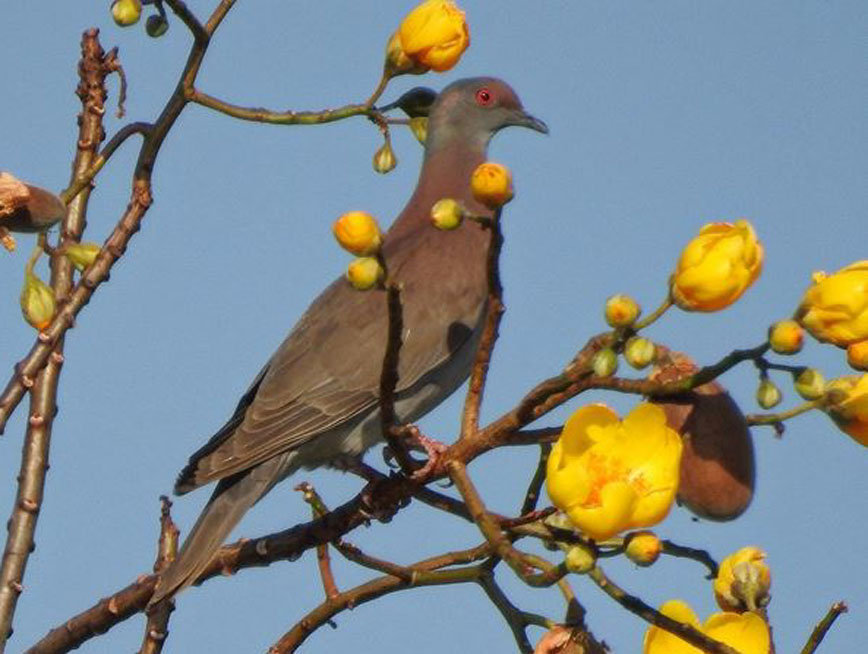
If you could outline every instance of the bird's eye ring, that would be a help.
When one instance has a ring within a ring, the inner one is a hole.
[[[477,104],[481,106],[487,106],[491,104],[494,98],[492,92],[487,88],[483,87],[476,91],[475,97]]]

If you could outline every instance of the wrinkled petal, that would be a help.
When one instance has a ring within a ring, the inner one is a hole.
[[[696,648],[677,636],[666,631],[656,626],[651,626],[646,632],[643,645],[643,654],[702,654],[702,650]],[[698,629],[702,629],[699,621],[692,609],[684,602],[680,600],[670,600],[660,607],[660,612],[669,617],[680,622],[689,624]]]

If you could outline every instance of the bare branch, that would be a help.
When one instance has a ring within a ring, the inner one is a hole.
[[[825,637],[825,636],[836,620],[841,614],[849,611],[846,602],[840,601],[832,605],[825,616],[817,625],[812,632],[808,640],[802,650],[800,654],[813,654]]]

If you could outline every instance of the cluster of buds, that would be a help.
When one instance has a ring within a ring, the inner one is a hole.
[[[385,74],[390,77],[406,73],[421,74],[431,70],[443,72],[455,66],[470,43],[469,29],[463,11],[450,0],[426,0],[411,11],[404,19],[398,29],[391,37],[386,47]]]
[[[382,233],[375,219],[369,213],[362,211],[353,211],[343,214],[333,225],[333,233],[340,246],[345,250],[358,257],[347,268],[346,277],[352,286],[359,290],[368,290],[382,283],[385,273],[384,269],[379,257],[382,245]]]

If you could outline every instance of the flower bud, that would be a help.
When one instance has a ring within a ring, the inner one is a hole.
[[[83,271],[93,264],[102,248],[98,244],[90,242],[84,243],[75,243],[71,244],[64,249],[63,253],[78,271]]]
[[[160,14],[153,14],[148,17],[145,24],[146,33],[153,38],[159,38],[167,32],[169,28],[169,24],[166,18]]]
[[[116,24],[122,27],[127,27],[136,23],[140,18],[142,10],[141,0],[115,0],[111,7],[112,16]]]
[[[624,351],[624,358],[630,365],[636,369],[643,369],[655,360],[656,350],[654,343],[647,339],[642,337],[632,337],[627,341]]]
[[[470,36],[464,13],[450,0],[427,0],[419,5],[406,16],[387,47],[387,72],[398,74],[402,72],[420,73],[430,69],[440,72],[448,70],[455,66],[470,42]]]
[[[511,174],[507,167],[493,162],[485,162],[477,167],[471,175],[471,188],[474,198],[482,204],[491,209],[498,209],[513,199],[514,193]]]
[[[817,273],[813,274],[813,285],[805,292],[798,310],[798,320],[817,340],[834,344],[842,348],[846,348],[853,343],[868,339],[868,259],[851,264],[833,274]]]
[[[642,567],[646,567],[652,565],[659,557],[662,551],[662,543],[657,535],[649,530],[643,530],[630,533],[626,536],[625,543],[625,552],[628,558],[636,564]]]
[[[765,562],[766,554],[758,547],[749,546],[741,549],[722,560],[716,579],[713,584],[715,597],[719,606],[724,610],[737,612],[754,611],[768,604],[771,581],[770,569]]]
[[[349,264],[346,273],[346,278],[355,289],[362,291],[368,290],[374,287],[383,279],[384,271],[378,260],[374,257],[362,257],[355,260]]]
[[[465,212],[463,207],[455,200],[451,198],[444,198],[435,203],[432,207],[430,216],[433,224],[436,228],[443,230],[453,230],[459,227],[463,220]]]
[[[825,410],[840,429],[864,446],[868,447],[868,373],[860,376],[847,376],[830,381],[826,389],[825,397],[827,404]]]
[[[768,335],[768,341],[773,351],[779,354],[786,355],[797,354],[802,348],[804,340],[804,331],[800,325],[794,320],[783,320],[774,324],[769,328]]]
[[[809,401],[819,399],[825,394],[826,386],[826,382],[824,377],[821,372],[813,368],[805,368],[794,378],[794,388],[799,395],[804,399]]]
[[[343,214],[333,225],[333,233],[340,246],[349,252],[357,256],[366,257],[376,254],[380,249],[382,242],[381,232],[374,218],[366,212],[360,211],[353,211]]]
[[[627,295],[619,294],[608,298],[605,305],[605,318],[607,323],[612,327],[626,327],[632,325],[641,313],[640,307],[634,299]]]
[[[570,572],[576,574],[585,574],[591,571],[596,565],[596,554],[591,548],[578,544],[572,546],[566,551],[565,560],[565,565]]]
[[[56,302],[53,290],[32,272],[32,263],[27,266],[25,273],[25,278],[20,297],[20,304],[24,318],[34,328],[41,331],[51,323],[56,311]]]
[[[592,368],[595,375],[599,377],[607,377],[612,375],[618,370],[618,358],[616,353],[610,348],[605,348],[598,351],[594,356],[592,360]]]
[[[428,117],[414,117],[409,120],[409,127],[416,139],[424,146],[427,138],[428,122]]]
[[[763,378],[758,387],[756,394],[756,400],[759,406],[767,410],[772,408],[779,404],[782,398],[781,392],[775,384],[768,378]]]
[[[848,364],[854,369],[862,371],[868,371],[868,340],[863,340],[849,345],[847,351],[847,356]]]
[[[390,143],[387,139],[382,146],[375,152],[373,159],[373,167],[375,171],[381,174],[386,174],[395,168],[397,164],[397,160]]]

